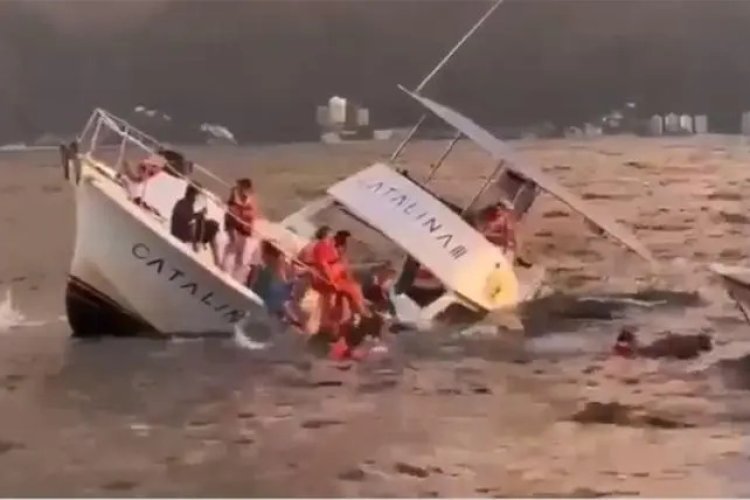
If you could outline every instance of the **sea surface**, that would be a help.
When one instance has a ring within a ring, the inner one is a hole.
[[[388,334],[388,354],[373,354],[360,363],[337,363],[317,356],[290,332],[275,331],[270,348],[250,351],[232,339],[160,340],[131,338],[71,339],[63,305],[64,287],[74,235],[74,206],[52,151],[0,154],[0,406],[0,495],[13,496],[498,496],[563,495],[726,496],[749,495],[750,328],[705,266],[708,262],[746,263],[750,221],[741,218],[750,186],[745,150],[725,137],[706,137],[699,140],[612,138],[590,141],[528,141],[517,147],[597,208],[626,223],[656,253],[665,268],[655,272],[613,242],[592,234],[578,216],[546,196],[535,205],[522,241],[531,256],[549,269],[542,299],[524,309],[525,336],[484,328]],[[366,143],[336,147],[312,144],[236,149],[194,148],[189,151],[229,180],[250,171],[270,217],[291,212],[335,179],[389,153],[393,145]],[[691,360],[649,359],[623,360],[610,355],[615,337],[624,326],[634,328],[644,344],[670,333],[711,335],[714,349]],[[461,143],[434,185],[453,196],[471,177],[481,180],[483,156]],[[413,144],[402,161],[418,170],[440,154],[444,143],[427,141]]]

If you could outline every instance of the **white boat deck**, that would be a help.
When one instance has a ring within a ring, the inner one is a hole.
[[[160,203],[155,207],[159,214],[135,205],[128,197],[126,190],[120,183],[116,181],[114,171],[106,165],[90,157],[86,157],[84,161],[89,166],[97,169],[102,175],[96,177],[98,187],[107,193],[109,197],[116,201],[136,218],[145,222],[150,226],[156,229],[162,237],[166,238],[172,246],[181,248],[203,267],[211,272],[214,276],[257,301],[256,297],[239,281],[216,265],[213,259],[210,249],[200,247],[198,251],[194,250],[192,245],[181,241],[171,235],[170,220],[171,208],[165,213],[165,202]],[[219,238],[219,255],[221,255],[227,237],[223,227],[223,217],[216,221],[220,223]],[[248,243],[248,248],[245,254],[245,267],[246,269],[258,240],[254,240]],[[174,181],[181,184],[180,193],[184,192],[186,181],[169,176],[168,182]],[[209,207],[209,214],[212,212],[216,213],[218,207]]]

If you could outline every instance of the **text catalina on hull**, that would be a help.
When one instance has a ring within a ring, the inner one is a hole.
[[[187,291],[192,296],[196,297],[200,303],[210,308],[217,313],[221,313],[228,323],[235,323],[241,320],[244,316],[244,312],[240,311],[226,303],[215,303],[211,300],[216,296],[213,291],[205,291],[205,287],[200,285],[195,281],[186,276],[186,273],[178,268],[166,262],[164,258],[160,257],[153,257],[151,254],[151,249],[146,245],[142,243],[135,243],[132,247],[131,253],[136,259],[144,262],[146,266],[155,270],[157,274],[165,276],[167,281],[176,283],[178,289]]]
[[[426,211],[418,208],[418,204],[414,201],[410,201],[408,195],[402,192],[397,187],[388,187],[381,181],[375,181],[363,185],[366,189],[385,198],[394,206],[402,209],[403,214],[409,216],[423,228],[440,243],[443,248],[447,249],[452,258],[458,260],[466,254],[468,249],[463,245],[453,245],[454,235],[444,229],[442,224]]]

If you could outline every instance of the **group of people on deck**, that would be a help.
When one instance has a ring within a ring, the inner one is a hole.
[[[205,217],[206,209],[195,210],[198,187],[191,183],[187,186],[185,196],[176,204],[172,217],[172,234],[197,249],[199,245],[210,245],[216,262],[224,271],[234,276],[245,267],[247,249],[251,247],[249,239],[255,238],[259,243],[251,259],[248,273],[238,278],[260,296],[271,313],[298,326],[309,334],[323,331],[334,337],[340,337],[346,327],[372,315],[362,288],[353,276],[346,254],[350,232],[342,230],[335,233],[327,226],[319,227],[313,239],[297,256],[287,256],[274,245],[255,234],[254,225],[260,214],[250,179],[240,179],[230,191],[224,223],[228,240],[220,258],[216,243],[219,224]],[[320,296],[318,321],[310,321],[300,304],[310,288]],[[379,280],[373,280],[370,292],[375,303],[380,304],[387,295],[383,290],[386,283],[380,270]]]
[[[346,338],[347,331],[378,312],[386,312],[391,308],[387,293],[396,278],[396,271],[388,264],[380,265],[370,272],[364,288],[356,279],[347,257],[350,232],[343,230],[335,232],[328,226],[318,228],[313,239],[296,256],[286,255],[270,242],[258,237],[255,229],[256,221],[261,216],[251,180],[243,177],[230,189],[224,221],[227,241],[221,253],[217,242],[220,226],[218,222],[207,217],[207,207],[199,185],[188,181],[184,195],[174,206],[170,221],[171,234],[197,251],[203,246],[209,246],[215,264],[231,275],[237,277],[261,297],[271,313],[310,334],[324,332],[335,338]],[[512,205],[504,202],[489,205],[467,220],[492,243],[503,249],[512,260],[516,249],[515,218]],[[169,166],[171,162],[157,154],[141,162],[136,169],[126,173],[131,200],[140,205],[145,205],[142,190],[132,189],[132,185],[145,186],[146,181]],[[302,304],[311,290],[318,293],[318,317],[311,319]],[[250,240],[256,244],[247,275],[239,275],[246,267],[246,252],[253,247]]]

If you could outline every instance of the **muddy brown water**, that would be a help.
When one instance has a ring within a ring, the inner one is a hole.
[[[72,341],[62,315],[62,295],[72,246],[73,210],[70,192],[59,177],[56,152],[0,155],[0,228],[13,239],[0,241],[0,293],[12,289],[15,308],[24,318],[0,329],[0,496],[502,496],[565,495],[730,496],[750,493],[746,478],[750,461],[747,356],[750,351],[750,330],[703,264],[724,256],[729,264],[746,262],[750,226],[727,214],[744,214],[743,199],[750,195],[745,156],[729,138],[680,139],[680,150],[668,139],[603,138],[591,141],[524,141],[522,151],[574,191],[589,194],[590,204],[627,224],[666,264],[682,258],[683,264],[664,270],[657,287],[640,260],[606,239],[594,237],[580,219],[552,198],[543,196],[531,211],[522,244],[531,259],[548,266],[550,295],[525,310],[526,339],[461,334],[457,331],[405,332],[389,337],[390,355],[353,365],[335,364],[312,355],[292,340],[265,351],[243,351],[230,340],[176,340],[106,339],[90,342]],[[250,173],[262,190],[264,207],[272,217],[287,213],[334,180],[371,161],[387,157],[395,144],[366,143],[336,147],[309,144],[251,148],[188,148],[190,153],[229,180]],[[611,359],[609,352],[617,332],[627,324],[647,342],[668,331],[689,334],[708,332],[715,340],[714,350],[689,361]],[[484,155],[461,142],[434,183],[436,191],[457,195],[470,180],[492,170]],[[570,418],[590,402],[618,403],[648,422],[678,422],[675,428],[575,422]],[[425,140],[408,148],[402,160],[421,176],[445,145]],[[714,150],[740,151],[718,163],[710,159]]]

